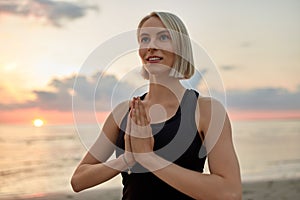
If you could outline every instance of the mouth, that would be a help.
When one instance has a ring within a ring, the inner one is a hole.
[[[156,63],[162,60],[163,60],[163,58],[158,56],[148,56],[150,57],[146,58],[146,62],[147,61],[151,63]]]

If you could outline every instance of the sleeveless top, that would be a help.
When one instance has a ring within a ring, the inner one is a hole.
[[[154,139],[154,152],[161,157],[178,165],[191,170],[197,171],[202,173],[206,158],[206,153],[201,153],[199,152],[202,145],[202,140],[197,129],[195,121],[195,112],[197,103],[198,93],[192,89],[187,89],[184,94],[175,115],[166,121],[160,123],[150,124]],[[167,199],[177,200],[193,199],[177,190],[160,179],[139,164],[135,164],[132,168],[132,172],[129,176],[126,171],[121,173],[122,177],[123,191],[123,195],[122,200],[144,200],[165,199],[162,197],[167,197]],[[129,110],[121,123],[119,135],[116,144],[116,155],[117,157],[124,153],[124,130],[126,130],[126,123]],[[142,101],[146,95],[145,93],[141,98]]]

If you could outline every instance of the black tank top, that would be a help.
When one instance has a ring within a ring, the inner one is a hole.
[[[195,121],[195,112],[197,103],[198,93],[193,90],[187,89],[184,94],[176,114],[166,121],[161,123],[151,124],[154,140],[154,150],[156,154],[178,165],[191,170],[197,171],[202,173],[206,158],[206,156],[200,156],[200,149],[202,145],[202,141],[197,129]],[[125,172],[122,172],[123,194],[122,200],[148,200],[165,199],[162,197],[167,197],[167,199],[177,200],[193,199],[180,192],[161,180],[139,164],[136,164],[132,169],[133,173],[129,175]],[[120,156],[124,151],[124,131],[126,128],[126,124],[128,112],[121,123],[121,127],[117,142],[116,157]],[[146,94],[140,97],[143,100]],[[207,155],[202,152],[201,155]]]

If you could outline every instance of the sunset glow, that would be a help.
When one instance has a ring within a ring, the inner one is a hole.
[[[40,119],[35,119],[33,122],[34,126],[36,127],[40,127],[44,125],[44,121]]]
[[[115,17],[115,13],[123,13],[128,4],[127,2],[119,2],[117,7],[107,1],[88,3],[83,3],[79,7],[76,0],[61,1],[33,1],[0,1],[0,22],[1,26],[0,37],[1,46],[0,71],[1,75],[0,86],[1,91],[0,108],[0,124],[25,124],[38,127],[53,124],[103,123],[111,110],[110,102],[104,102],[103,98],[113,102],[119,99],[111,99],[111,90],[117,86],[124,87],[123,91],[135,91],[138,86],[134,85],[139,79],[134,80],[131,76],[131,70],[138,66],[140,61],[135,51],[121,52],[118,58],[106,69],[109,73],[101,78],[101,83],[97,73],[101,64],[97,63],[89,65],[86,75],[82,67],[91,54],[96,49],[125,31],[131,31],[136,30],[139,20],[147,14],[155,10],[152,3],[144,10],[145,2],[134,1],[135,9],[129,14],[122,15],[123,24]],[[272,10],[267,4],[262,4],[258,1],[246,4],[239,2],[223,3],[195,1],[179,6],[168,1],[159,2],[161,10],[171,10],[186,22],[192,41],[203,47],[216,65],[219,75],[222,79],[228,100],[228,111],[232,120],[275,119],[300,119],[300,108],[299,55],[300,29],[296,19],[299,19],[298,2],[280,1],[273,2]],[[209,90],[215,90],[208,80],[217,76],[212,68],[198,56],[199,52],[195,51],[195,65],[202,74],[203,82]],[[84,72],[81,77],[82,85],[78,85],[80,90],[74,90],[73,85],[77,79],[80,72]],[[78,99],[74,102],[80,103],[79,109],[73,114],[72,105],[72,99],[75,95]],[[97,99],[91,99],[91,94],[96,88],[106,91],[96,95]],[[94,111],[88,110],[95,104],[103,107]],[[210,9],[214,10],[215,15],[211,15]],[[266,16],[265,10],[271,11]],[[217,23],[221,18],[223,23]],[[281,70],[284,65],[286,70]],[[200,93],[205,93],[199,88]],[[35,121],[39,117],[41,121]],[[52,2],[51,7],[47,4]]]

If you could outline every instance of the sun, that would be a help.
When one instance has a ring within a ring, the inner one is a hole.
[[[33,121],[33,125],[36,127],[40,127],[44,125],[44,121],[40,119],[34,119]]]

